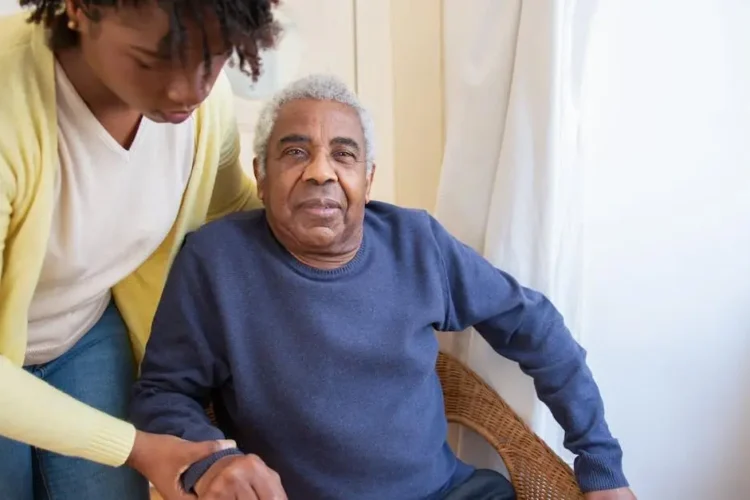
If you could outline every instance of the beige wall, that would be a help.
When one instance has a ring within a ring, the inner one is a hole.
[[[356,89],[364,103],[373,113],[378,137],[377,171],[372,198],[412,207],[434,210],[442,158],[444,131],[443,98],[442,0],[354,0],[355,18]]]
[[[393,134],[395,202],[401,205],[422,208],[432,211],[435,205],[441,166],[444,140],[442,42],[442,0],[391,0],[391,32],[393,67]]]

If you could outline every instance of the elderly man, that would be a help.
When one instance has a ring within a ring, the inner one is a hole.
[[[238,445],[195,464],[183,475],[184,486],[202,498],[221,499],[365,500],[514,499],[513,488],[501,474],[473,468],[457,459],[447,444],[441,387],[434,368],[438,351],[434,330],[457,331],[473,325],[498,353],[516,361],[534,379],[537,392],[566,431],[566,444],[577,456],[575,473],[588,499],[632,499],[621,465],[622,451],[605,424],[602,401],[581,349],[570,335],[557,311],[541,294],[525,288],[454,238],[426,213],[369,200],[375,170],[372,120],[352,92],[334,78],[316,75],[293,83],[270,101],[259,118],[255,140],[255,172],[265,209],[232,216],[210,224],[188,237],[175,262],[157,312],[132,407],[135,424],[148,432],[173,434],[194,441],[233,438]],[[214,427],[203,411],[212,400],[220,428]]]

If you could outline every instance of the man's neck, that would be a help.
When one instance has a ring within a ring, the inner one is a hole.
[[[312,268],[323,270],[333,270],[344,266],[354,259],[359,249],[359,244],[357,247],[344,253],[332,253],[328,254],[318,253],[298,253],[290,250],[289,252],[300,262]]]
[[[275,228],[273,223],[269,223],[269,227],[277,240],[296,260],[309,267],[322,270],[333,270],[344,266],[353,260],[357,254],[362,244],[363,236],[362,228],[342,236],[341,240],[323,248],[311,248],[302,244],[283,230]]]

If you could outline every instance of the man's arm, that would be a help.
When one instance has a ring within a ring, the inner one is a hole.
[[[153,433],[174,435],[190,441],[219,440],[224,438],[223,433],[213,425],[205,412],[213,389],[221,386],[228,377],[228,369],[224,363],[225,357],[217,317],[217,312],[206,271],[189,243],[179,252],[172,268],[153,322],[152,331],[141,368],[141,375],[134,388],[131,406],[131,419],[138,429]],[[218,452],[195,464],[185,473],[184,484],[188,492],[206,470],[221,457],[242,452],[234,448]]]
[[[474,251],[454,238],[433,218],[431,227],[445,267],[446,317],[441,330],[458,331],[473,326],[499,354],[519,363],[521,370],[533,378],[538,397],[549,407],[554,417],[565,431],[565,447],[577,455],[575,466],[576,477],[583,491],[588,492],[628,487],[627,481],[622,470],[622,452],[618,442],[612,436],[605,421],[603,403],[597,386],[585,361],[585,352],[568,331],[560,314],[542,294],[523,287],[512,277],[496,268]]]

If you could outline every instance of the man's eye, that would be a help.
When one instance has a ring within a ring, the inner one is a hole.
[[[307,157],[307,153],[305,150],[298,147],[290,147],[282,150],[278,157],[279,160],[285,160],[289,162],[296,164],[301,161],[304,161]]]
[[[342,164],[349,165],[354,165],[357,161],[357,156],[353,153],[349,151],[338,151],[333,153],[333,158],[338,162]]]

